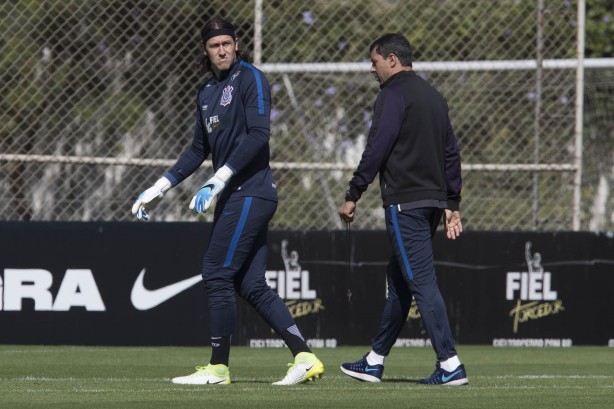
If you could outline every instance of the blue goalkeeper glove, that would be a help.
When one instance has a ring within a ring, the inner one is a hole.
[[[152,210],[162,198],[164,193],[171,188],[171,182],[166,177],[162,177],[151,187],[140,194],[132,207],[132,213],[136,216],[138,220],[144,221],[148,221],[150,217],[147,209]]]
[[[233,172],[226,164],[216,172],[213,177],[204,183],[192,199],[190,203],[189,208],[193,210],[197,213],[205,213],[220,193],[225,187],[227,183],[233,175]]]

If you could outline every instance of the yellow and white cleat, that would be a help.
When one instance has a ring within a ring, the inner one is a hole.
[[[196,366],[196,372],[190,375],[172,378],[172,383],[177,384],[206,385],[205,384],[231,384],[229,369],[226,365],[221,364],[215,365],[208,364],[207,366]]]
[[[289,368],[286,375],[282,380],[273,383],[273,385],[292,385],[299,384],[314,380],[323,376],[325,370],[323,364],[313,353],[301,352],[295,358],[294,363],[288,364]]]

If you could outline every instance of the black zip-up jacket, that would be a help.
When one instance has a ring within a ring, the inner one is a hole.
[[[381,193],[384,206],[403,205],[418,207],[436,207],[459,210],[462,183],[459,151],[449,118],[447,102],[439,92],[413,71],[402,71],[393,75],[380,85],[380,91],[374,104],[374,115],[366,146],[359,164],[351,180],[346,200],[357,201],[379,172]]]

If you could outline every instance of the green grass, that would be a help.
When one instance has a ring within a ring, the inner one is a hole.
[[[347,377],[338,370],[340,363],[359,359],[369,347],[348,347],[314,350],[326,366],[326,376],[314,383],[289,387],[272,386],[271,382],[283,378],[291,354],[285,349],[251,349],[244,347],[234,347],[231,352],[231,372],[233,384],[225,386],[185,386],[171,384],[170,377],[191,373],[194,366],[207,363],[209,348],[161,347],[98,347],[14,346],[0,345],[0,409],[34,408],[226,408],[374,408],[378,409],[393,408],[513,408],[517,409],[548,408],[614,408],[614,349],[605,347],[541,348],[495,348],[487,346],[459,346],[459,355],[467,367],[470,384],[460,387],[420,386],[414,380],[430,375],[434,367],[434,354],[430,348],[395,348],[386,362],[383,383],[363,383]]]

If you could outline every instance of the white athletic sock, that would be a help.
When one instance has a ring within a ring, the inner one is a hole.
[[[451,357],[444,361],[440,361],[440,364],[441,368],[448,372],[452,372],[453,371],[460,366],[461,362],[456,354],[455,356]]]
[[[368,365],[383,365],[384,363],[385,356],[381,355],[378,354],[373,351],[370,351],[366,358]]]

